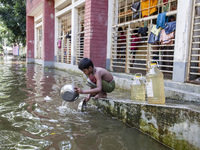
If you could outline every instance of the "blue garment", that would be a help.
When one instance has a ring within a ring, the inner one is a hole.
[[[148,42],[150,44],[154,44],[155,42],[160,40],[160,32],[158,36],[157,36],[153,33],[151,31]]]
[[[176,30],[176,21],[172,21],[174,22],[168,22],[165,24],[165,28],[163,29],[165,29],[165,33],[168,34]]]
[[[147,30],[148,32],[148,28],[146,27],[140,27],[138,30],[138,34],[141,34],[141,36],[147,36],[148,35]]]
[[[156,28],[158,29],[159,27],[164,28],[165,27],[166,17],[166,12],[162,13],[160,13],[157,18],[157,24]]]

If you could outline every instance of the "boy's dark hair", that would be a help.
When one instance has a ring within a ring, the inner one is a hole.
[[[82,58],[79,63],[78,66],[78,67],[80,70],[87,69],[91,66],[93,69],[94,65],[93,67],[93,62],[88,58]]]

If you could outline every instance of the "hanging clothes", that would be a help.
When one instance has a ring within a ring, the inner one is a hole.
[[[58,40],[57,44],[59,49],[61,48],[62,44],[62,40]]]
[[[152,6],[156,6],[158,1],[159,0],[150,0],[150,6],[149,5],[149,0],[141,0],[141,7],[142,13],[142,17],[146,17],[152,14],[157,11],[157,7],[154,7]],[[150,8],[150,12],[148,9],[150,7],[152,7],[154,8]],[[147,13],[149,12],[149,14]],[[146,10],[143,10],[144,9]]]
[[[141,34],[142,37],[145,36],[147,36],[148,35],[147,30],[148,32],[148,28],[146,27],[140,27],[138,30],[138,34]],[[143,38],[140,40],[142,41],[146,41],[147,39],[148,38]]]
[[[157,24],[156,28],[158,29],[159,27],[164,28],[165,27],[166,17],[166,12],[162,13],[160,13],[157,18]]]
[[[162,28],[160,26],[157,30],[156,25],[153,25],[151,29],[151,32],[155,34],[157,36],[158,36]]]
[[[157,37],[154,33],[151,32],[149,37],[148,42],[150,44],[155,44],[156,41],[160,41],[160,32]]]
[[[161,44],[168,45],[173,44],[172,38],[173,39],[174,39],[175,33],[175,31],[171,32],[170,34],[166,34],[165,31],[165,29],[162,29],[160,35],[160,40]]]
[[[167,34],[168,34],[176,30],[176,21],[172,21],[174,22],[168,22],[166,23],[164,28],[166,33]]]

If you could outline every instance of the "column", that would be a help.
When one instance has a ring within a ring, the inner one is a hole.
[[[106,68],[106,64],[107,46],[107,37],[108,17],[108,0],[85,0],[85,29],[84,53],[84,57],[86,57],[90,58],[93,62],[95,66]]]
[[[44,0],[43,9],[43,59],[42,57],[43,62],[43,66],[46,67],[53,67],[54,65],[54,35],[55,31],[54,27],[55,19],[54,0]]]
[[[179,82],[183,82],[182,83],[186,81],[186,74],[188,62],[188,57],[190,45],[190,37],[191,27],[192,9],[193,3],[192,1],[184,0],[179,0],[178,2],[176,28],[176,32],[175,37],[176,35],[174,54],[173,75],[173,81]]]
[[[26,16],[26,43],[27,47],[26,58],[27,63],[34,63],[34,17]]]

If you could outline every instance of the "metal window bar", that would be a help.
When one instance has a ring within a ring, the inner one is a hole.
[[[77,41],[76,56],[76,63],[77,65],[84,56],[84,28],[85,12],[85,6],[81,7],[78,10],[78,26]]]
[[[190,48],[189,57],[188,72],[187,76],[187,80],[188,82],[200,84],[200,41],[199,43],[200,39],[200,2],[198,0],[194,0],[193,7],[193,12],[192,25],[192,29],[190,29],[194,32],[191,32]]]
[[[175,39],[172,39],[173,43],[174,44],[166,45],[157,44],[152,45],[148,43],[148,39],[150,34],[150,26],[154,21],[158,17],[156,16],[150,16],[152,17],[147,17],[144,19],[140,19],[122,24],[118,24],[118,26],[113,26],[112,40],[111,63],[111,69],[112,71],[129,73],[135,73],[139,72],[145,74],[148,69],[148,63],[153,61],[157,61],[159,64],[160,68],[164,74],[165,78],[172,78],[173,68],[174,49],[174,45]],[[148,27],[148,30],[147,35],[143,36],[139,35],[137,37],[138,33],[133,31],[136,31],[141,27],[144,27],[145,23]],[[169,16],[172,15],[176,15],[177,11],[172,11],[174,12],[169,12],[165,15]],[[119,27],[125,28],[121,31],[118,31]]]

